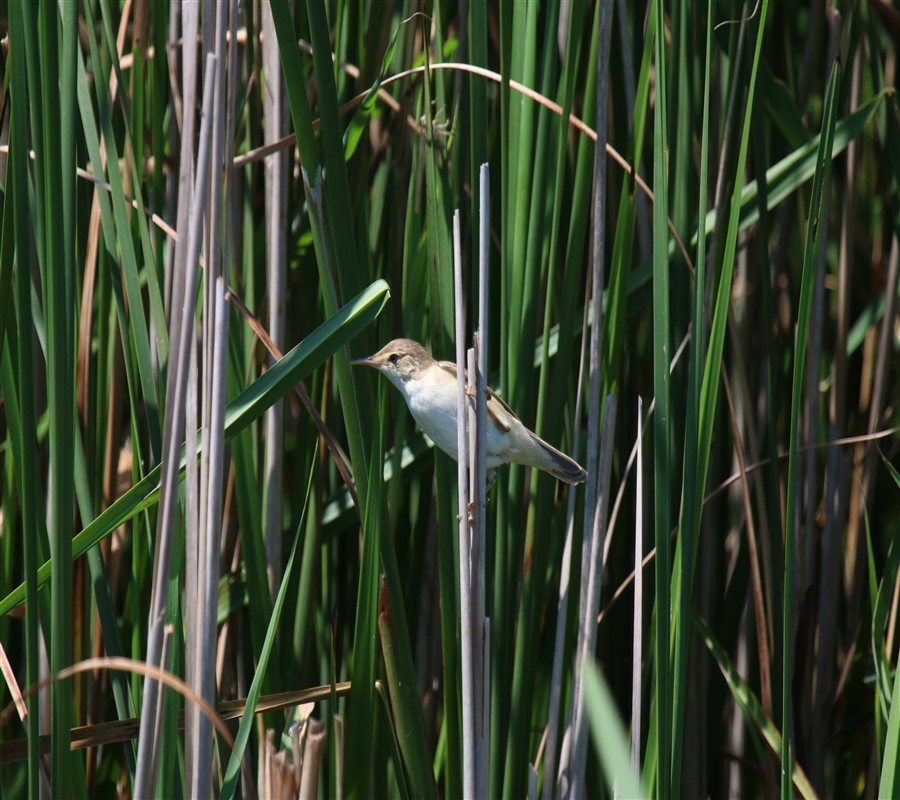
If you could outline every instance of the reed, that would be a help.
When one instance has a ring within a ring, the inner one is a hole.
[[[884,3],[514,2],[111,3],[9,3],[0,111],[0,597],[0,793],[11,796],[209,795],[368,796],[867,796],[896,794],[900,732],[897,617],[900,511],[896,313],[900,254],[900,124],[893,81],[897,23]],[[487,496],[419,433],[399,395],[348,363],[401,335],[421,341],[441,360],[477,341],[473,368],[539,436],[589,467],[583,490],[521,466],[503,467]]]

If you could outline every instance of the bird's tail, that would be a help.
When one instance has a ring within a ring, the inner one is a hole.
[[[546,442],[530,431],[527,431],[538,448],[538,462],[531,465],[544,470],[563,482],[574,485],[584,482],[588,473],[576,462]]]

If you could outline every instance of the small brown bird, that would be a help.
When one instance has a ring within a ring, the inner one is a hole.
[[[402,394],[413,417],[435,445],[458,461],[457,422],[457,364],[446,361],[437,361],[417,342],[407,339],[397,339],[390,342],[373,356],[356,360],[351,363],[374,367],[387,377]],[[540,469],[569,484],[579,484],[586,479],[587,473],[581,466],[527,429],[511,409],[496,393],[488,389],[487,411],[488,429],[486,440],[486,468],[491,469],[506,463],[516,463]]]

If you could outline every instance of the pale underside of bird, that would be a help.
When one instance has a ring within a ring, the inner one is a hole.
[[[452,362],[435,360],[418,342],[407,339],[397,339],[389,343],[374,355],[352,363],[374,367],[387,377],[402,394],[413,417],[434,444],[454,459],[458,461],[457,412],[457,365]],[[580,465],[526,428],[509,406],[492,390],[488,388],[487,407],[486,467],[491,470],[505,463],[515,463],[540,469],[569,484],[578,484],[585,480],[587,473]]]

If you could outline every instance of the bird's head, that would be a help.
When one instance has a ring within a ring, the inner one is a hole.
[[[417,379],[433,362],[433,358],[423,346],[411,339],[395,339],[386,345],[374,355],[352,361],[351,364],[369,366],[379,370],[383,374],[398,388],[402,390],[405,385]]]

